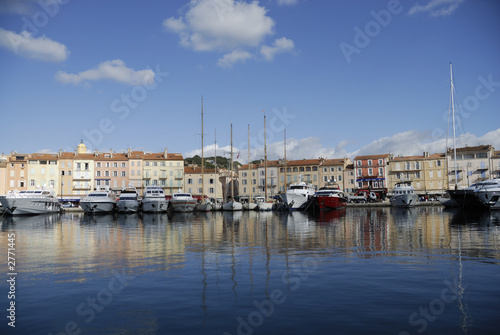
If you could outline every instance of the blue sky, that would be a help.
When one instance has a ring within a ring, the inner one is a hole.
[[[458,143],[462,145],[492,144],[500,151],[500,2],[461,0],[379,1],[279,0],[250,1],[224,0],[163,1],[1,0],[0,8],[0,153],[73,151],[82,138],[89,149],[122,151],[128,148],[156,152],[166,149],[189,156],[201,153],[201,99],[203,95],[206,155],[212,154],[216,135],[219,154],[227,154],[230,142],[230,126],[232,121],[235,151],[243,162],[247,157],[247,128],[250,124],[252,159],[263,158],[264,114],[267,120],[267,144],[269,160],[283,157],[284,128],[287,136],[287,158],[339,158],[365,154],[393,153],[406,155],[445,152],[450,88],[450,62],[453,62],[454,82],[457,93]]]

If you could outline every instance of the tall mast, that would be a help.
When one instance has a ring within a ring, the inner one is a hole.
[[[264,137],[265,147],[264,145],[265,153],[265,178],[264,182],[265,186],[264,189],[265,193],[264,197],[264,201],[267,202],[267,154],[266,129],[266,116],[264,113]]]
[[[453,79],[452,68],[452,64],[450,61],[450,76],[451,80],[450,91],[450,100],[452,116],[453,136],[454,159],[454,163],[455,185],[455,189],[457,188],[458,182],[457,160],[456,155],[456,145],[455,140],[456,136],[455,131],[455,121],[454,100],[454,90]]]
[[[217,172],[217,163],[216,156],[217,158],[216,151],[216,128],[215,131],[215,145],[214,149],[215,163],[215,187],[214,192],[215,204],[217,204],[217,191],[216,193],[217,187],[217,182],[219,179]]]
[[[284,165],[285,181],[285,192],[287,188],[287,178],[286,161],[286,129],[284,129]]]
[[[250,205],[252,198],[252,190],[250,172],[250,163],[251,165],[250,158],[250,125],[248,125],[248,168],[249,192],[249,197],[248,202]]]
[[[231,183],[231,201],[234,201],[234,192],[233,167],[233,137],[232,139],[233,127],[231,122],[231,169],[230,173]]]
[[[201,98],[201,141],[202,153],[201,170],[202,184],[201,201],[203,204],[204,200],[204,144],[203,140],[204,136],[203,129],[204,129],[203,118],[203,95]]]

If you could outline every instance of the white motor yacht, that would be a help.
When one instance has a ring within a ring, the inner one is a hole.
[[[56,192],[52,189],[39,189],[37,190],[29,190],[14,192],[9,192],[8,194],[0,196],[0,202],[6,215],[31,215],[51,213],[58,213],[61,209],[60,204],[56,197]]]
[[[135,213],[139,211],[140,205],[140,197],[138,193],[136,187],[130,186],[122,190],[116,203],[117,211],[120,213]]]
[[[415,190],[411,183],[407,181],[396,183],[396,184],[393,190],[393,195],[390,200],[391,205],[394,207],[404,207],[406,208],[413,207],[417,204],[418,200],[418,196],[415,192]]]
[[[480,202],[487,208],[492,209],[500,209],[500,178],[496,178],[494,179],[489,179],[482,182],[481,187],[475,190],[475,195]]]
[[[116,199],[113,195],[110,190],[106,189],[102,189],[89,192],[85,198],[80,201],[80,205],[84,212],[94,214],[102,214],[111,213],[115,209],[116,203]]]
[[[174,212],[192,212],[196,206],[197,202],[195,198],[194,199],[190,193],[181,192],[179,189],[179,192],[173,194],[171,199],[170,202],[171,207]]]
[[[307,205],[309,200],[313,197],[315,193],[315,189],[312,184],[308,184],[304,182],[293,183],[287,190],[286,193],[281,195],[281,197],[288,208],[294,210],[303,210]]]
[[[161,187],[157,186],[147,186],[143,193],[142,202],[142,208],[143,212],[148,213],[159,213],[168,211],[169,201],[166,199],[164,191]]]

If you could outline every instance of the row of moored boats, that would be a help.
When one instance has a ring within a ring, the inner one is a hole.
[[[441,199],[442,204],[447,207],[454,207],[468,209],[487,209],[500,210],[500,178],[496,178],[494,179],[488,179],[474,184],[466,188],[460,189],[448,190],[449,198]]]

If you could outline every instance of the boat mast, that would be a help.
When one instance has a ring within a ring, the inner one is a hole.
[[[287,188],[287,178],[286,161],[286,129],[284,129],[284,165],[285,181],[285,192]]]
[[[264,140],[265,144],[264,148],[265,152],[265,169],[264,192],[265,192],[264,201],[267,202],[267,154],[266,129],[266,116],[264,113]]]
[[[252,198],[252,190],[250,172],[250,163],[251,165],[250,158],[250,125],[248,125],[248,168],[249,192],[249,197],[248,202],[250,205]]]
[[[201,98],[201,149],[202,155],[201,168],[202,186],[201,199],[201,203],[205,202],[204,201],[204,144],[203,139],[204,135],[203,130],[204,127],[203,122],[203,95]]]
[[[215,131],[215,139],[214,137],[215,145],[214,149],[215,163],[215,183],[214,194],[215,204],[217,204],[217,195],[216,191],[217,189],[217,182],[219,179],[217,172],[217,163],[216,156],[217,158],[216,151],[216,128]]]
[[[454,165],[455,185],[455,189],[457,189],[458,185],[458,177],[457,164],[456,149],[456,145],[455,141],[456,137],[455,128],[455,121],[454,100],[454,90],[453,79],[452,68],[452,64],[450,61],[450,76],[451,80],[450,91],[450,100],[452,117],[453,137],[454,159]]]
[[[233,139],[232,135],[233,131],[233,126],[231,122],[231,167],[230,171],[231,183],[231,201],[234,201],[234,188],[233,171]]]

